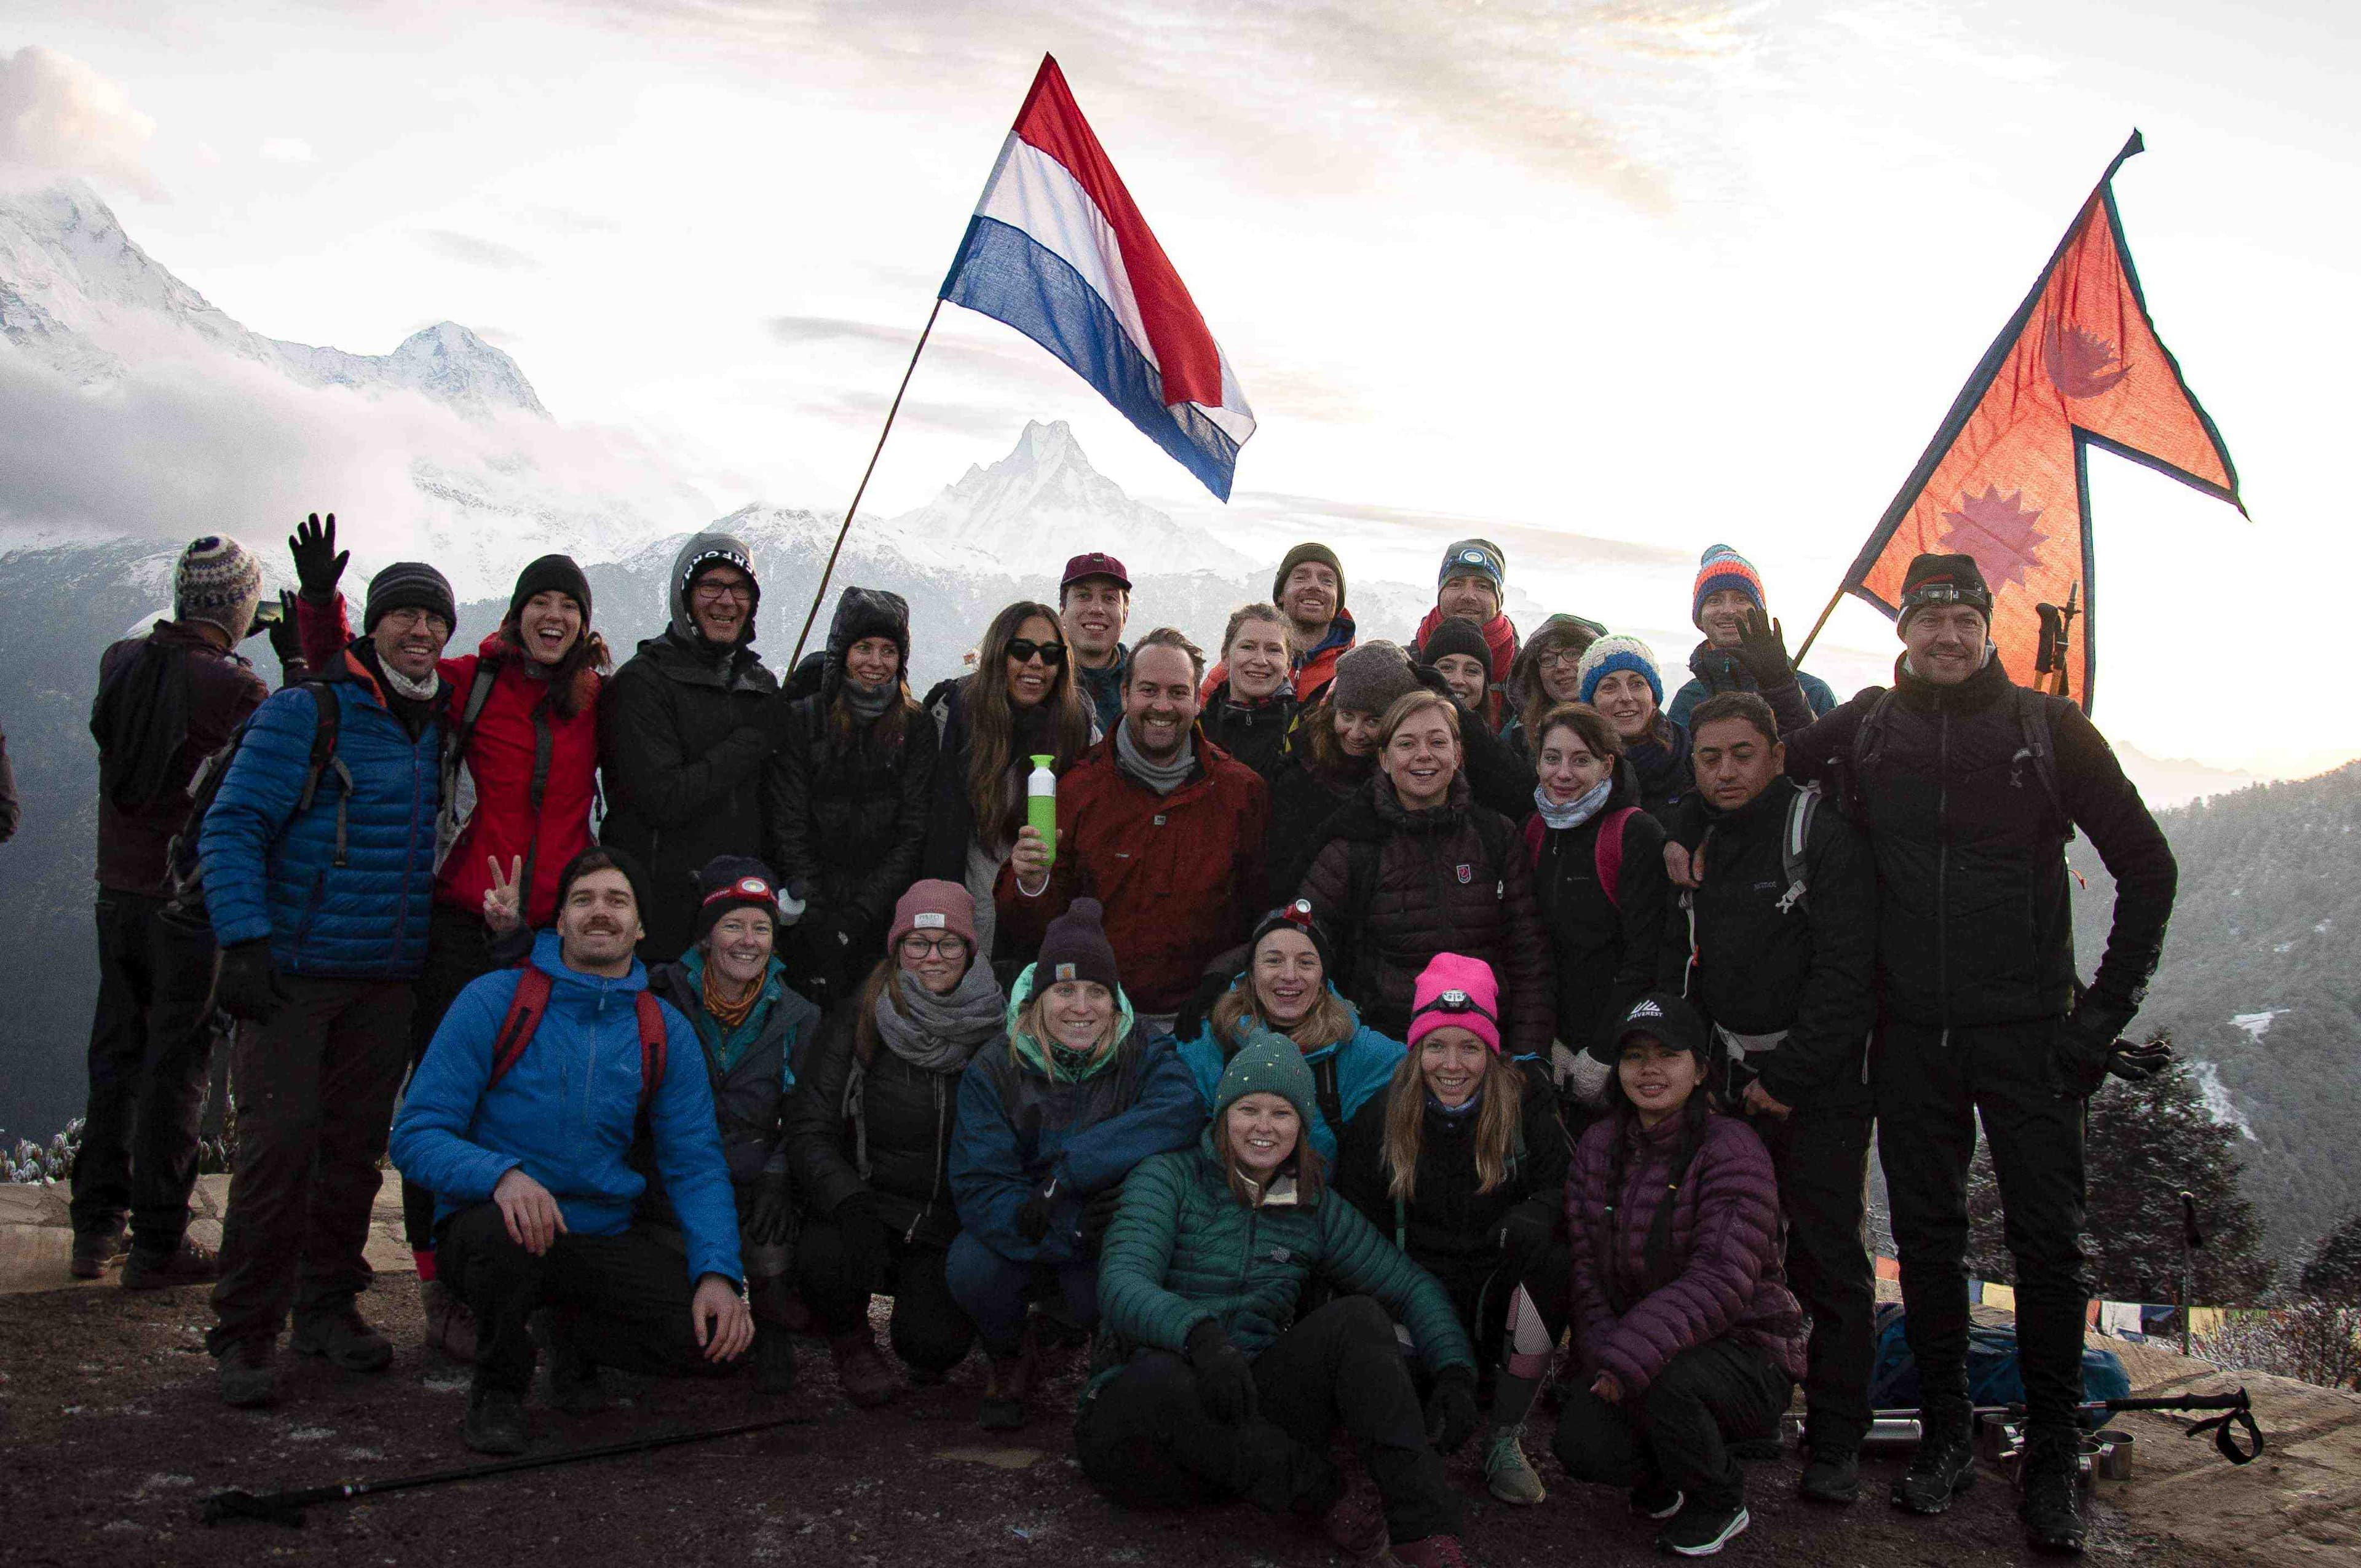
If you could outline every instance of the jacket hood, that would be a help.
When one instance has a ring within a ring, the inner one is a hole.
[[[1027,964],[1011,987],[1005,1012],[1007,1033],[1013,1057],[1026,1069],[1046,1078],[1056,1079],[1046,1052],[1038,1041],[1017,1027],[1017,1020],[1034,993],[1036,965]],[[1093,1077],[1114,1060],[1124,1042],[1131,1036],[1136,1027],[1136,1014],[1128,998],[1118,984],[1115,991],[1116,1024],[1113,1046],[1100,1055],[1083,1077]]]
[[[563,961],[561,938],[555,929],[544,929],[536,934],[531,959],[533,966],[550,976],[558,990],[571,989],[591,993],[605,992],[627,996],[648,988],[648,974],[645,965],[634,957],[627,975],[610,978],[574,970]]]
[[[1550,615],[1520,647],[1511,666],[1505,690],[1510,711],[1520,723],[1531,702],[1543,694],[1539,676],[1539,659],[1543,652],[1571,640],[1584,648],[1608,631],[1600,623],[1565,612]]]
[[[828,630],[821,689],[824,700],[832,700],[843,683],[845,659],[852,644],[870,637],[884,637],[894,642],[899,653],[901,683],[907,684],[910,652],[909,611],[904,597],[885,589],[847,587],[840,595]]]
[[[736,536],[715,531],[694,533],[675,555],[668,582],[667,601],[670,629],[675,635],[694,645],[703,645],[704,641],[688,615],[686,595],[691,576],[702,566],[716,564],[733,565],[744,573],[753,587],[754,597],[737,646],[746,647],[754,641],[762,590],[752,547]]]

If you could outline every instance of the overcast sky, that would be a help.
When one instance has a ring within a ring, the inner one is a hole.
[[[1075,378],[999,323],[948,310],[872,493],[891,512],[1008,449],[1027,417],[1070,419],[1094,462],[1135,494],[1204,520],[1260,554],[1316,532],[1400,576],[1421,576],[1454,532],[1499,530],[1519,584],[1543,601],[1642,630],[1678,663],[1695,552],[1727,540],[1760,566],[1795,642],[2114,150],[2136,124],[2150,145],[2116,180],[2125,226],[2160,331],[2237,460],[2253,519],[2103,454],[2091,461],[2100,562],[2102,727],[2151,753],[2294,771],[2361,752],[2361,703],[2345,693],[2351,489],[2337,479],[2357,411],[2341,357],[2361,341],[2356,27],[2345,4],[1961,5],[1909,0],[1358,0],[1351,5],[656,0],[366,4],[17,3],[0,16],[0,93],[26,45],[60,52],[88,71],[66,119],[0,128],[0,154],[81,168],[149,252],[233,316],[270,335],[379,354],[426,322],[458,319],[510,351],[559,420],[622,428],[671,452],[718,515],[750,500],[840,509],[1036,60],[1051,50],[1226,351],[1260,419],[1227,516]],[[1844,689],[1875,675],[1894,644],[1883,618],[1848,600],[1812,662]]]

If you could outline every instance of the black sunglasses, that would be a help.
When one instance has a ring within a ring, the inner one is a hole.
[[[1066,647],[1062,642],[1037,642],[1023,639],[1014,639],[1008,645],[1008,657],[1020,663],[1031,662],[1038,656],[1044,664],[1052,668],[1061,665],[1065,660]]]

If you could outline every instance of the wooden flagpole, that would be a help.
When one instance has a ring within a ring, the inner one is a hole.
[[[824,598],[843,544],[892,428],[899,408],[944,301],[937,297],[888,411],[877,443],[845,515],[825,566],[810,609],[789,661],[786,673],[790,677],[800,659]]]
[[[1791,663],[1799,669],[1803,660],[1845,593],[1845,585],[1840,583],[1816,621],[1801,646],[1793,656]]]

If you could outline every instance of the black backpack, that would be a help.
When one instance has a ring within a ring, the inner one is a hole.
[[[198,848],[203,822],[255,718],[251,714],[223,746],[202,762],[189,782],[190,811],[182,829],[171,839],[167,855],[168,894],[164,916],[189,927],[209,926]],[[315,729],[297,811],[309,810],[324,776],[332,770],[342,784],[336,805],[335,867],[346,866],[346,807],[355,782],[335,751],[342,716],[336,696],[328,682],[308,679],[295,684],[310,695],[315,706]]]

